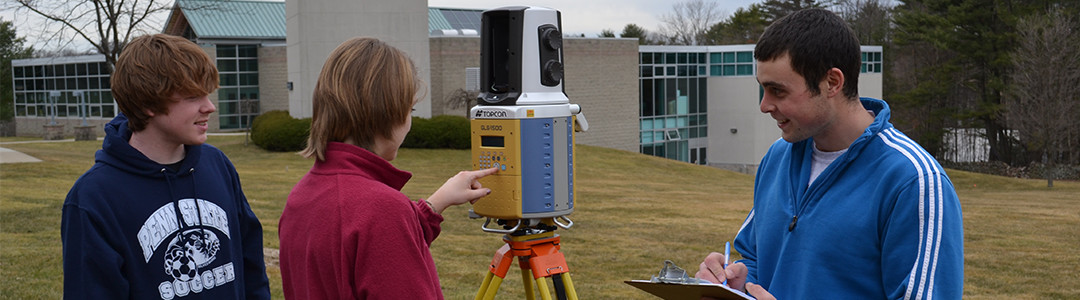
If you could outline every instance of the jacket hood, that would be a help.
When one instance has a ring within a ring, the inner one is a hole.
[[[129,173],[145,176],[157,177],[164,176],[161,171],[165,166],[150,159],[129,144],[132,133],[128,126],[128,119],[121,113],[103,127],[106,133],[101,150],[96,151],[95,158],[96,162],[107,164]],[[201,146],[185,145],[185,158],[181,165],[181,170],[189,169],[197,164],[200,156]],[[179,172],[183,174],[188,172]]]

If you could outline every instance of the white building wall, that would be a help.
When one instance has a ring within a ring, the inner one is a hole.
[[[299,118],[312,116],[311,96],[324,62],[332,50],[349,38],[360,36],[375,37],[406,52],[416,65],[425,90],[429,88],[430,76],[430,64],[428,34],[428,11],[427,2],[423,0],[380,1],[376,0],[306,0],[302,1],[286,1],[287,46],[288,80],[292,85],[289,95],[289,109],[291,116]],[[415,107],[414,116],[431,117],[431,106],[430,95],[426,95]]]
[[[709,126],[708,151],[709,165],[740,172],[754,174],[758,164],[770,145],[781,136],[775,122],[769,115],[760,112],[758,83],[755,76],[736,76],[734,77],[708,77],[709,111],[708,116]]]

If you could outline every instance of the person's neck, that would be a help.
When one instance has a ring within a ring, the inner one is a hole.
[[[181,161],[185,155],[184,144],[178,144],[165,141],[160,134],[153,134],[145,131],[133,132],[129,142],[131,146],[152,160],[163,165],[172,164]]]
[[[813,137],[818,150],[828,152],[833,152],[842,150],[847,148],[874,122],[874,117],[864,108],[859,100],[840,99],[841,102],[837,110],[835,122],[831,125],[831,129],[823,134]]]

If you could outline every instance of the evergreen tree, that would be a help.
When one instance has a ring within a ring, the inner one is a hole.
[[[706,44],[714,45],[735,44],[755,44],[769,23],[766,19],[765,12],[761,4],[752,4],[746,8],[739,8],[726,20],[716,23],[706,32],[705,39]]]
[[[643,28],[635,24],[631,23],[626,25],[622,31],[619,37],[628,38],[634,37],[639,39],[639,45],[643,45],[647,44],[647,38],[648,32]]]
[[[2,62],[2,66],[0,66],[0,121],[6,121],[11,120],[14,116],[13,89],[11,59],[30,58],[34,48],[24,48],[25,38],[17,36],[16,30],[11,21],[7,21],[0,19],[0,54]]]

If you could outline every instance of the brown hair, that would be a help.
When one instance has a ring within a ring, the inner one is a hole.
[[[376,136],[390,138],[395,127],[406,122],[417,99],[419,84],[414,65],[408,56],[402,51],[374,38],[358,37],[347,40],[336,48],[327,59],[318,78],[312,97],[313,112],[308,144],[301,154],[306,157],[314,156],[319,160],[324,160],[328,142],[341,142],[350,139],[363,148],[371,150]]]
[[[129,128],[135,132],[143,130],[150,117],[149,112],[156,114],[168,114],[167,105],[173,95],[178,94],[185,97],[207,95],[219,87],[218,71],[213,61],[199,46],[184,38],[163,34],[152,34],[138,37],[128,43],[117,60],[111,79],[111,90],[120,110],[129,120]]]

